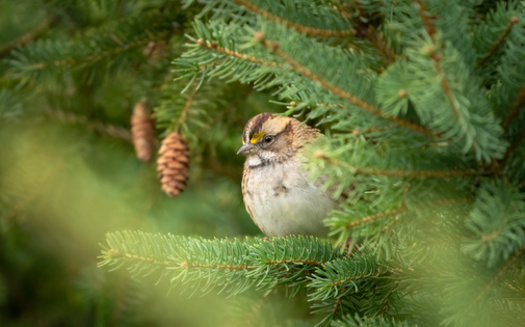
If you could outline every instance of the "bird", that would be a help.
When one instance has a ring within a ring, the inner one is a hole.
[[[242,183],[241,187],[245,208],[254,222],[267,237],[281,237],[289,235],[303,235],[326,236],[328,229],[322,222],[330,211],[338,208],[338,203],[322,190],[320,181],[311,179],[308,171],[304,169],[305,158],[304,153],[305,146],[319,140],[323,135],[320,131],[307,125],[292,117],[280,116],[270,113],[261,113],[251,118],[246,124],[242,134],[242,145],[236,154],[246,156],[243,171]]]

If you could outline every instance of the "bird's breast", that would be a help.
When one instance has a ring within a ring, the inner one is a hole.
[[[291,159],[283,163],[260,167],[250,172],[249,177],[245,176],[243,191],[244,200],[247,210],[254,221],[267,236],[282,236],[291,234],[326,235],[326,229],[322,221],[330,210],[337,208],[336,202],[315,186],[309,179],[306,172],[301,171],[299,163]]]

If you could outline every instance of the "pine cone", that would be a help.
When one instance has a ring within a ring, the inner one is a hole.
[[[157,166],[158,176],[162,184],[162,188],[168,196],[174,197],[183,191],[186,185],[188,178],[189,154],[189,148],[186,142],[180,133],[172,132],[163,141],[159,151],[159,156],[157,160]]]
[[[153,157],[154,150],[156,141],[155,136],[154,122],[152,118],[145,102],[140,102],[135,105],[131,120],[131,124],[132,140],[134,145],[137,158],[142,161],[149,162]]]

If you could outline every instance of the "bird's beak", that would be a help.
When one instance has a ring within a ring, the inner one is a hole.
[[[237,155],[241,154],[246,155],[250,153],[253,149],[254,147],[253,145],[249,143],[244,143],[241,148],[238,150]]]

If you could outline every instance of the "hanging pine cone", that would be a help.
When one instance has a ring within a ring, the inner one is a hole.
[[[155,134],[154,122],[152,118],[145,102],[140,102],[135,105],[131,120],[131,124],[132,140],[134,145],[137,158],[142,161],[149,162],[153,157],[154,150],[156,141]]]
[[[162,142],[162,144],[159,150],[159,156],[157,160],[157,166],[158,176],[162,184],[162,188],[168,196],[174,197],[183,191],[186,185],[188,178],[189,154],[189,148],[186,142],[180,133],[172,132]]]

